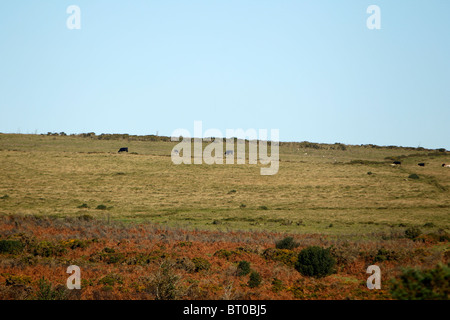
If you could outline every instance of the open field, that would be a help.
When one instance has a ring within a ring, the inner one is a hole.
[[[280,171],[274,176],[260,176],[261,165],[173,165],[169,154],[176,143],[161,141],[139,141],[130,139],[69,136],[0,134],[0,239],[17,239],[25,245],[20,254],[0,254],[0,297],[7,299],[30,298],[39,278],[44,275],[54,283],[65,284],[65,267],[75,263],[84,269],[85,288],[78,298],[89,299],[155,299],[144,276],[157,273],[162,261],[177,261],[183,265],[171,268],[182,276],[178,298],[195,299],[368,299],[390,299],[389,290],[369,291],[365,286],[367,266],[374,263],[381,264],[385,279],[397,276],[403,266],[431,268],[438,263],[448,263],[449,251],[447,231],[450,227],[450,169],[441,167],[442,163],[450,163],[450,152],[409,148],[301,143],[280,143]],[[288,263],[271,258],[265,250],[274,248],[274,242],[290,234],[300,243],[298,247],[284,253],[295,256],[303,248],[312,245],[331,247],[338,262],[337,273],[320,280],[303,277]],[[263,276],[262,286],[251,290],[246,284],[249,278],[235,276],[236,263],[245,259]],[[193,270],[179,261],[190,261],[201,256],[212,264],[206,270]],[[405,229],[418,226],[423,233],[419,239],[405,239]],[[120,275],[114,280],[100,281],[106,273]],[[129,147],[130,154],[117,154],[119,147]],[[12,290],[8,284],[17,281],[23,289]],[[50,254],[42,254],[39,246],[51,247]],[[391,166],[392,159],[401,160],[401,166]],[[281,281],[280,288],[273,288],[275,278]],[[79,241],[84,245],[73,247],[70,241]],[[225,256],[217,254],[221,249],[229,251]],[[109,264],[109,252],[117,259]],[[426,162],[425,167],[418,167],[418,162]],[[417,174],[419,179],[408,178],[412,174]]]
[[[6,199],[0,199],[0,213],[15,214],[49,215],[62,217],[88,214],[98,218],[135,222],[157,222],[175,226],[216,230],[266,230],[298,233],[357,234],[390,230],[398,225],[422,225],[428,222],[442,228],[450,228],[450,170],[441,167],[441,163],[450,163],[450,152],[442,152],[348,146],[346,150],[335,150],[300,148],[287,144],[280,147],[280,166],[278,174],[271,176],[260,176],[260,165],[173,165],[169,155],[175,143],[142,141],[100,140],[88,138],[1,134],[0,139],[0,196],[8,195]],[[401,159],[403,165],[392,168],[386,157],[402,156],[415,155]],[[131,154],[116,154],[120,146],[128,146]],[[419,174],[420,180],[407,179],[411,173]],[[427,162],[425,167],[416,166],[418,162]],[[106,206],[107,210],[95,209],[100,205]],[[85,203],[88,208],[78,208]]]

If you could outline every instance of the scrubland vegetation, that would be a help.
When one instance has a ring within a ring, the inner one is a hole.
[[[441,167],[441,163],[450,163],[450,153],[444,150],[314,143],[280,143],[280,171],[275,176],[260,176],[260,165],[173,165],[169,154],[174,145],[166,137],[86,134],[74,136],[62,134],[36,135],[0,135],[0,299],[296,299],[448,299],[450,291],[449,257],[450,169]],[[70,264],[81,267],[82,290],[66,290],[67,268]],[[373,263],[381,267],[382,285],[381,290],[368,290],[366,268]],[[130,154],[116,154],[119,147],[129,147]],[[403,162],[398,166],[390,166],[394,159]],[[417,162],[426,162],[425,167],[418,167]]]

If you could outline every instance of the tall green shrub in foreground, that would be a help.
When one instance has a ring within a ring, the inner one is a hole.
[[[410,268],[404,269],[399,279],[391,280],[390,290],[393,298],[401,300],[450,300],[450,267],[448,266],[438,265],[436,268],[428,270],[422,270]]]
[[[296,270],[300,272],[303,276],[309,276],[319,278],[324,277],[333,273],[334,272],[333,268],[336,263],[330,252],[330,249],[324,249],[320,247],[316,246],[310,246],[300,252],[298,256],[298,260],[295,265]]]

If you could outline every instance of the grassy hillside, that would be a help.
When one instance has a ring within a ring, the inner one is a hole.
[[[399,227],[431,223],[442,228],[450,227],[450,169],[441,167],[441,163],[450,163],[450,153],[434,150],[392,147],[331,145],[308,143],[281,143],[279,173],[272,176],[260,176],[260,165],[173,165],[169,154],[176,143],[161,141],[138,141],[134,138],[122,139],[120,135],[107,138],[71,136],[23,135],[0,134],[0,213],[74,217],[87,214],[97,218],[134,222],[156,222],[178,227],[217,230],[266,230],[280,232],[338,234],[363,234],[388,231]],[[130,154],[118,154],[117,150],[124,146],[129,148]],[[391,167],[392,159],[401,159],[402,166]],[[426,162],[426,167],[418,167],[417,162]],[[407,178],[413,173],[418,175],[419,179]]]
[[[450,154],[444,150],[309,143],[280,143],[280,172],[271,176],[260,176],[260,165],[173,165],[170,154],[175,144],[161,137],[100,136],[20,135],[0,134],[0,299],[95,299],[242,299],[388,299],[406,297],[449,299],[448,279],[449,267],[441,267],[449,263],[450,169],[441,167],[441,163],[450,163]],[[301,251],[316,245],[328,251],[335,263],[331,274],[319,279],[301,273],[297,267]],[[401,282],[394,290],[389,281],[402,278],[403,267],[419,268],[434,276],[432,284],[420,283],[410,293]],[[382,286],[380,290],[369,290],[366,285],[368,265],[378,265],[382,271]],[[67,267],[74,264],[82,269],[81,290],[66,289]],[[119,147],[129,147],[129,154],[117,154]],[[296,245],[280,247],[276,244],[287,240]],[[401,166],[391,166],[393,160],[401,160]],[[240,268],[243,264],[251,269],[245,274]],[[425,168],[418,166],[418,162],[426,162]],[[162,286],[170,289],[161,293]]]

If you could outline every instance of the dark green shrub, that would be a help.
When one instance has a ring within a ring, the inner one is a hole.
[[[379,262],[396,260],[397,258],[395,251],[391,251],[384,248],[380,248],[374,258],[374,263]]]
[[[335,264],[335,260],[332,256],[329,249],[324,249],[320,247],[316,246],[310,246],[300,252],[298,256],[298,260],[295,265],[296,270],[299,271],[302,275],[315,277],[317,278],[324,277],[334,272],[333,268]]]
[[[408,178],[411,179],[416,179],[414,180],[420,179],[418,175],[416,174],[411,174],[411,176],[410,174]]]
[[[95,208],[98,210],[105,210],[108,208],[104,205],[102,204],[100,205],[99,205]]]
[[[417,227],[411,227],[405,230],[405,237],[412,240],[416,238],[422,234],[422,231]]]
[[[404,270],[399,279],[395,279],[391,280],[390,289],[393,298],[401,300],[450,300],[450,267],[439,265],[436,268],[428,270],[422,270],[409,268]]]
[[[83,204],[77,207],[78,208],[89,208],[89,206],[85,203],[83,203]]]
[[[240,261],[237,267],[237,275],[240,276],[244,276],[250,273],[251,269],[250,267],[250,263],[246,261]]]
[[[249,282],[248,280],[248,285],[250,288],[254,288],[259,286],[261,284],[262,280],[262,278],[260,274],[256,271],[252,271],[250,275]]]
[[[193,264],[194,262],[195,267],[195,271],[197,272],[203,270],[209,270],[211,263],[205,259],[200,257],[196,257],[192,259]]]
[[[263,206],[259,206],[258,209],[263,210],[268,210],[268,207],[264,205]]]
[[[299,246],[299,244],[294,241],[293,237],[287,237],[283,239],[278,241],[277,241],[275,245],[277,249],[286,249],[291,250]]]
[[[48,257],[55,256],[60,256],[66,253],[66,248],[61,244],[55,244],[51,242],[46,241],[42,241],[37,243],[32,246],[32,252],[34,256]]]
[[[24,248],[24,246],[21,241],[13,240],[0,240],[0,253],[4,253],[15,254],[22,252]]]
[[[103,249],[103,252],[108,253],[115,253],[115,249],[106,247]]]

